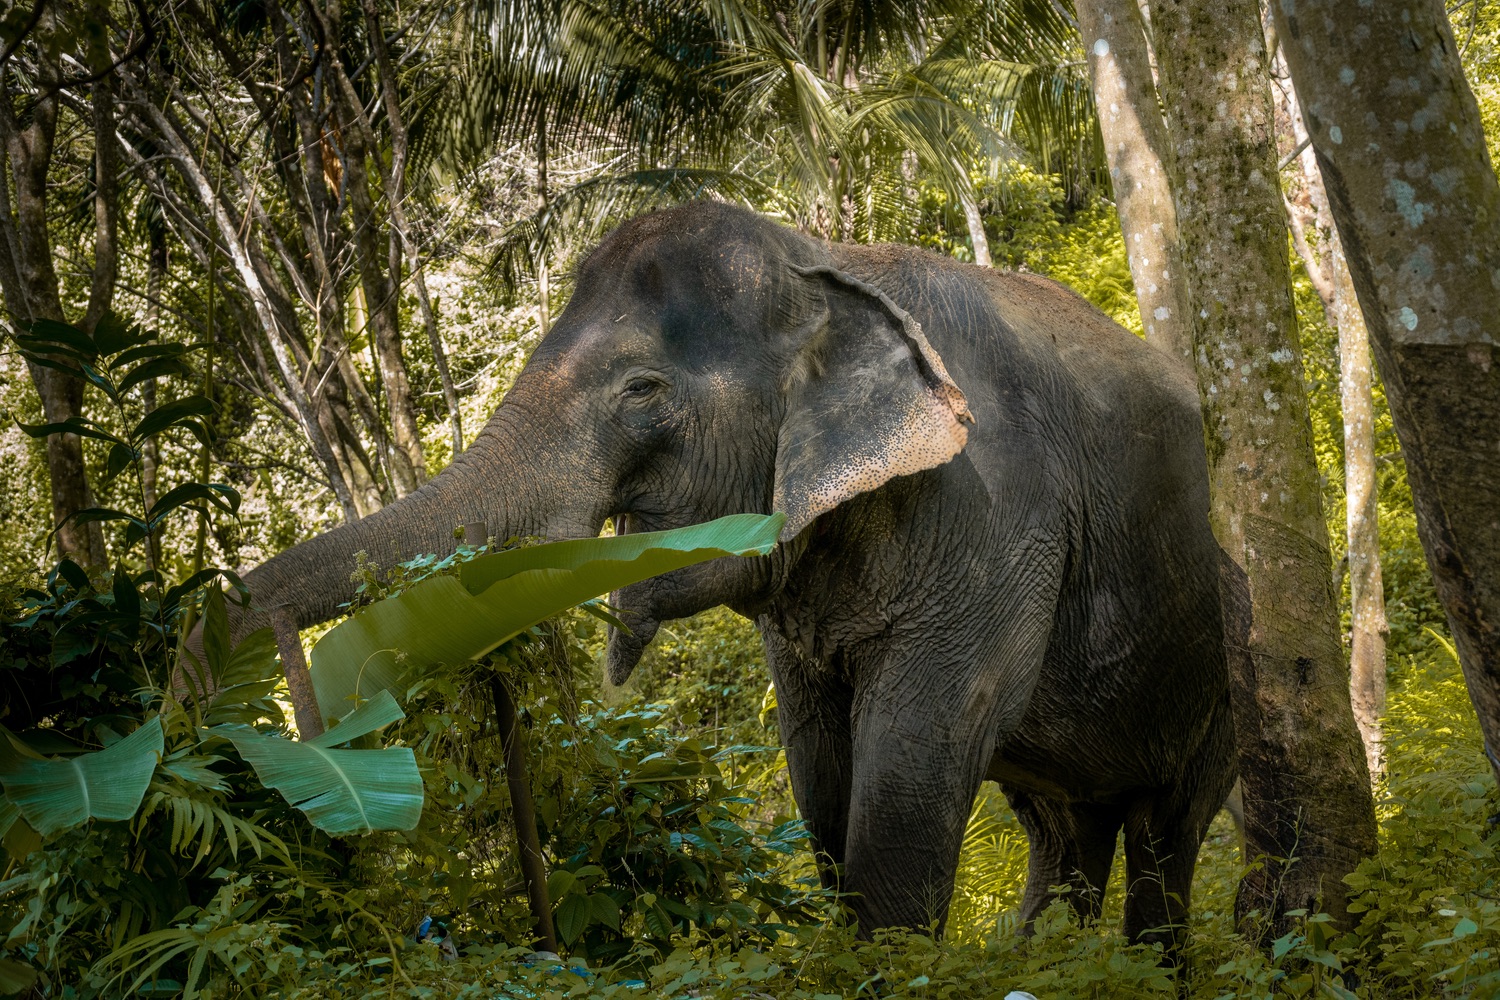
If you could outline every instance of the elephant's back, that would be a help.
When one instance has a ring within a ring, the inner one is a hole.
[[[977,434],[984,436],[983,412],[989,403],[1003,411],[1007,401],[1032,400],[1044,393],[1046,407],[1071,410],[1079,424],[1111,427],[1121,431],[1152,427],[1157,435],[1174,429],[1201,444],[1197,390],[1187,365],[1167,355],[1120,326],[1071,289],[1043,276],[968,265],[921,249],[897,245],[833,245],[829,248],[837,265],[880,288],[915,317],[951,371],[968,373],[967,383],[959,381],[980,418]],[[1012,425],[1003,412],[995,413],[1009,429]]]

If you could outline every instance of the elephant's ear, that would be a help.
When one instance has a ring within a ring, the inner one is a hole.
[[[791,540],[817,517],[856,495],[876,489],[893,478],[940,466],[963,450],[972,418],[965,398],[916,321],[879,289],[832,267],[793,267],[798,274],[827,285],[827,316],[804,341],[785,377],[786,414],[778,437],[773,508],[788,514],[782,540]]]

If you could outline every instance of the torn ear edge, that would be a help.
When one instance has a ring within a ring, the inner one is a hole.
[[[855,292],[879,305],[896,333],[904,340],[921,380],[900,411],[851,415],[862,424],[865,432],[844,454],[830,455],[811,445],[824,428],[800,426],[812,419],[812,413],[790,415],[779,442],[774,507],[788,514],[781,540],[790,541],[820,515],[855,496],[875,489],[891,479],[937,467],[955,458],[967,443],[968,428],[975,423],[965,396],[922,331],[919,323],[880,289],[831,266],[793,267],[792,271],[806,277],[826,280]]]
[[[803,266],[791,265],[791,270],[806,277],[821,277],[861,293],[878,302],[912,349],[919,366],[928,380],[931,391],[952,411],[954,419],[962,425],[973,425],[974,421],[965,395],[951,378],[942,359],[927,339],[918,322],[879,288],[829,265]]]

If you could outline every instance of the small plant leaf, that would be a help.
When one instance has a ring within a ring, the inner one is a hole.
[[[82,417],[73,417],[64,421],[31,425],[17,421],[18,425],[24,433],[33,438],[44,438],[55,433],[69,433],[111,442],[122,443],[120,438],[95,426],[92,422]]]
[[[131,439],[138,441],[158,433],[180,423],[187,423],[189,418],[210,415],[215,407],[212,401],[201,395],[195,394],[164,404],[142,419],[131,432]]]
[[[174,357],[163,357],[154,359],[143,363],[134,368],[122,378],[119,384],[119,390],[122,394],[140,383],[149,379],[177,376],[189,376],[193,371],[182,361]]]

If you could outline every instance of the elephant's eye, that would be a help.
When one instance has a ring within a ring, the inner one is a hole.
[[[638,377],[630,380],[624,388],[624,394],[628,396],[641,396],[647,394],[656,388],[656,383],[652,380],[645,378]]]

